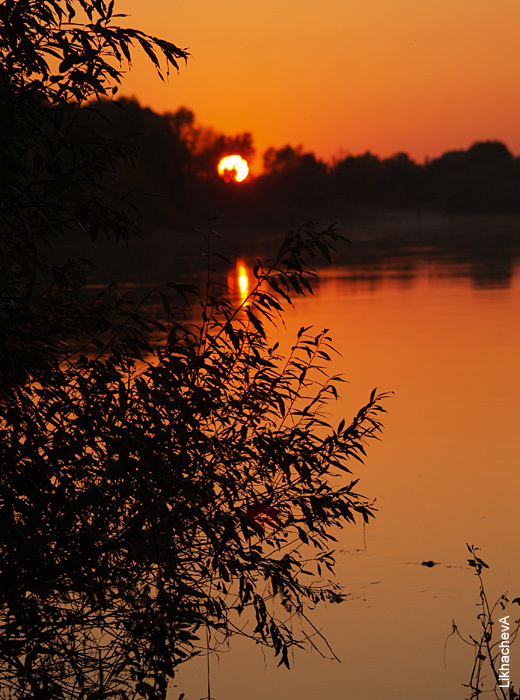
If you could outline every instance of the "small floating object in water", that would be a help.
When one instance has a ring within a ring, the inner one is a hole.
[[[429,561],[424,561],[420,564],[423,566],[431,568],[439,564],[439,562],[435,562],[431,560],[427,560]]]
[[[348,596],[348,594],[340,594],[332,593],[329,598],[330,602],[335,604],[339,604],[345,601]]]

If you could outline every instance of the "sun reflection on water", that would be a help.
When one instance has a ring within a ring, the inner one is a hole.
[[[242,262],[237,262],[237,272],[238,288],[241,300],[243,302],[247,299],[248,295],[249,287],[249,282],[248,277],[247,270],[245,266]]]

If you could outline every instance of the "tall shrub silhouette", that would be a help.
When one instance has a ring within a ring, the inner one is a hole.
[[[340,380],[325,373],[331,350],[328,334],[302,329],[287,357],[281,357],[266,328],[279,322],[292,295],[310,291],[314,271],[307,256],[326,255],[337,237],[335,230],[306,227],[288,235],[278,256],[266,265],[256,264],[251,295],[241,302],[215,290],[210,274],[203,290],[173,283],[160,290],[166,321],[152,320],[112,288],[94,299],[85,292],[85,262],[56,262],[53,241],[73,233],[127,237],[134,227],[129,209],[107,199],[102,184],[128,151],[102,134],[95,109],[91,119],[77,116],[85,99],[110,95],[122,74],[117,62],[130,59],[131,44],[140,44],[157,68],[176,65],[187,53],[167,42],[118,26],[113,4],[97,0],[9,0],[0,6],[1,120],[12,137],[2,140],[0,332],[1,363],[0,428],[0,698],[164,698],[175,668],[205,647],[208,633],[216,643],[239,633],[269,646],[286,666],[290,647],[313,642],[305,628],[308,607],[335,594],[335,585],[322,579],[333,566],[331,527],[371,517],[373,510],[349,476],[351,459],[363,459],[365,441],[379,433],[380,397],[373,394],[352,422],[329,426],[323,410]]]

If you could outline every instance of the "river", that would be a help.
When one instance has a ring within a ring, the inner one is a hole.
[[[349,595],[343,603],[317,609],[312,620],[327,638],[342,663],[296,651],[292,671],[280,668],[253,645],[241,640],[232,643],[231,650],[211,659],[211,693],[218,700],[317,700],[461,700],[470,694],[463,686],[471,675],[473,649],[450,635],[453,619],[463,634],[478,636],[478,581],[468,565],[466,543],[477,545],[490,568],[485,573],[485,585],[491,600],[508,591],[510,600],[520,595],[519,525],[520,461],[520,266],[509,265],[507,274],[480,275],[473,265],[423,255],[410,266],[410,257],[350,269],[348,265],[324,270],[314,296],[298,300],[286,319],[289,335],[303,325],[329,328],[342,358],[335,360],[333,370],[342,372],[348,383],[342,385],[342,398],[332,407],[337,419],[352,417],[374,388],[395,393],[387,402],[381,441],[371,443],[365,465],[353,465],[361,493],[376,499],[377,519],[365,529],[351,526],[340,532],[337,547],[337,577]],[[180,669],[171,700],[184,691],[189,700],[207,697],[206,659],[199,659]],[[512,650],[512,678],[516,688],[520,683],[520,642]],[[505,612],[511,621],[520,616],[520,607],[509,603]]]

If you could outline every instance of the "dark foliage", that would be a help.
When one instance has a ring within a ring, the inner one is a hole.
[[[248,159],[254,152],[251,134],[229,137],[197,125],[193,112],[183,107],[173,114],[159,115],[135,102],[122,99],[120,104],[124,109],[113,123],[112,134],[114,138],[132,132],[137,134],[135,141],[138,151],[134,168],[120,167],[119,178],[124,186],[138,189],[156,195],[146,213],[147,222],[168,225],[181,222],[195,206],[203,215],[230,214],[245,221],[269,224],[290,222],[297,218],[319,219],[341,216],[356,208],[409,209],[461,214],[479,214],[495,212],[518,212],[520,208],[520,159],[513,156],[504,144],[496,141],[477,142],[466,150],[450,152],[423,164],[417,164],[404,152],[383,160],[371,153],[345,157],[329,165],[301,147],[270,148],[263,155],[263,174],[238,186],[233,183],[225,185],[217,175],[217,163],[222,156],[236,153]],[[114,106],[105,103],[98,108],[104,114]]]
[[[136,100],[121,99],[117,102],[105,100],[95,105],[95,112],[102,117],[106,125],[105,133],[112,141],[130,140],[134,147],[132,164],[121,163],[114,175],[113,191],[120,197],[129,191],[141,194],[140,207],[147,223],[168,225],[182,218],[190,217],[196,206],[200,217],[213,215],[220,192],[217,187],[222,184],[216,176],[218,163],[223,155],[237,154],[249,160],[255,154],[251,135],[246,133],[231,137],[197,124],[193,112],[182,107],[173,113],[158,114],[147,108],[142,108]]]
[[[166,320],[154,322],[113,289],[94,299],[85,292],[85,261],[53,262],[55,242],[75,236],[127,238],[135,228],[130,207],[112,196],[122,186],[120,168],[133,155],[115,137],[104,110],[85,105],[90,98],[108,97],[114,90],[134,43],[140,45],[160,72],[187,55],[172,44],[117,25],[114,4],[99,0],[9,0],[0,6],[2,158],[0,308],[1,333],[0,462],[0,698],[22,700],[163,697],[176,666],[204,649],[209,631],[215,644],[239,633],[271,648],[286,666],[290,647],[315,644],[305,611],[322,599],[338,599],[337,587],[323,576],[333,567],[331,528],[371,517],[374,511],[350,477],[350,459],[363,459],[366,440],[379,433],[380,397],[374,393],[351,422],[330,426],[323,411],[328,400],[336,397],[338,377],[329,377],[325,370],[331,351],[329,335],[302,328],[287,357],[282,357],[267,333],[293,295],[311,291],[312,256],[328,254],[337,232],[306,227],[288,235],[279,255],[267,265],[256,264],[254,286],[247,300],[230,299],[211,283],[211,263],[204,291],[173,283],[159,291]],[[176,113],[169,132],[194,126],[189,113]],[[177,156],[185,158],[186,139]]]
[[[337,587],[323,578],[335,561],[327,546],[331,527],[372,517],[372,507],[355,491],[356,480],[348,480],[350,458],[363,459],[365,441],[379,432],[380,397],[374,393],[352,423],[329,426],[322,411],[329,397],[336,397],[337,377],[327,378],[322,369],[331,352],[329,336],[303,328],[288,357],[281,357],[266,337],[264,322],[277,316],[291,289],[300,292],[309,285],[301,255],[324,246],[331,231],[318,235],[311,230],[290,235],[280,255],[267,269],[257,268],[257,285],[249,299],[238,306],[207,288],[200,322],[182,322],[163,291],[163,302],[170,315],[165,341],[136,363],[127,344],[97,357],[70,358],[47,374],[45,381],[29,382],[5,393],[2,404],[2,496],[0,681],[18,697],[108,697],[116,691],[161,699],[177,665],[203,649],[206,628],[221,642],[237,632],[270,647],[288,666],[288,648],[312,643],[312,628],[298,630],[296,621],[306,622],[306,609],[337,594]],[[170,285],[169,289],[188,295],[187,287]],[[253,613],[240,624],[237,615]]]
[[[511,654],[510,647],[516,642],[520,626],[520,619],[508,620],[514,616],[505,612],[511,604],[520,604],[520,598],[511,599],[504,593],[493,603],[489,600],[484,583],[483,571],[489,568],[488,564],[481,559],[479,548],[472,545],[466,544],[471,557],[468,562],[479,582],[478,622],[479,632],[474,635],[463,636],[453,620],[452,631],[446,640],[445,650],[451,636],[455,636],[474,649],[474,660],[470,678],[464,685],[470,692],[467,700],[477,700],[485,693],[493,693],[494,697],[503,700],[518,700],[520,696],[511,681],[509,670]],[[488,687],[490,679],[494,686],[492,689]]]
[[[132,46],[139,43],[160,71],[159,56],[163,57],[166,67],[177,67],[177,61],[187,54],[168,42],[150,37],[137,30],[119,28],[112,4],[100,0],[8,0],[0,5],[0,149],[0,296],[2,303],[0,314],[0,385],[16,385],[29,376],[43,372],[67,351],[65,346],[72,338],[85,338],[101,326],[107,325],[111,309],[100,301],[88,303],[81,294],[85,278],[85,262],[75,260],[59,264],[51,263],[47,251],[55,242],[78,233],[93,240],[102,235],[126,239],[136,228],[130,207],[124,208],[106,189],[107,179],[117,166],[131,157],[128,147],[103,135],[98,114],[85,105],[90,98],[110,95],[115,91],[122,72],[119,62],[129,60]],[[77,14],[85,18],[78,22]]]

